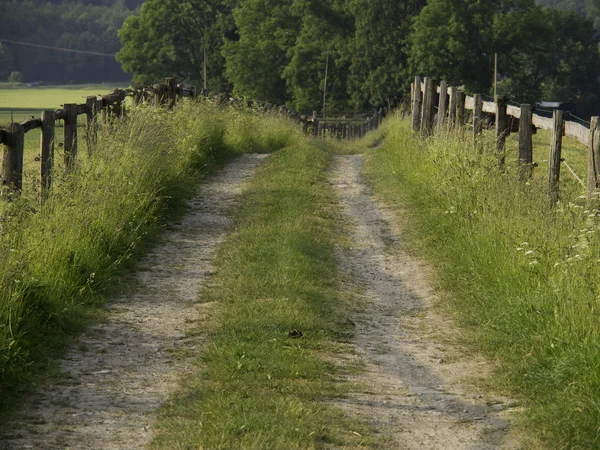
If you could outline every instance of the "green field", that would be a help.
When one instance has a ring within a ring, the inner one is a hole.
[[[50,87],[38,87],[30,88],[24,87],[18,88],[0,89],[0,109],[5,110],[9,110],[12,108],[20,110],[35,110],[59,108],[61,104],[68,103],[83,103],[87,96],[102,94],[106,94],[112,91],[116,88],[121,88],[128,87],[123,85],[97,84],[93,85],[56,86]]]
[[[26,87],[10,88],[0,88],[0,127],[6,126],[12,122],[21,122],[29,119],[33,116],[38,119],[42,110],[47,109],[57,109],[66,103],[84,103],[87,96],[102,94],[106,94],[112,91],[116,88],[122,88],[127,86],[121,85],[96,84],[98,85],[85,85],[40,87],[30,88]]]

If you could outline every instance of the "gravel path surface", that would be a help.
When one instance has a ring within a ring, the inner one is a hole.
[[[401,228],[391,211],[376,203],[362,175],[363,155],[337,156],[329,177],[338,194],[351,231],[349,248],[340,248],[338,256],[345,283],[343,288],[361,304],[350,314],[356,326],[355,346],[357,357],[366,364],[366,372],[355,380],[367,388],[362,392],[356,392],[339,403],[348,413],[365,417],[386,439],[390,449],[511,449],[519,447],[510,436],[506,410],[513,406],[509,399],[485,396],[469,383],[469,379],[486,376],[490,373],[490,365],[480,357],[469,353],[458,344],[453,323],[431,307],[436,300],[428,279],[430,272],[425,265],[402,251]]]
[[[41,388],[27,396],[11,422],[1,424],[0,449],[141,449],[152,439],[153,423],[156,410],[176,387],[178,379],[190,369],[192,361],[189,355],[204,340],[202,335],[188,333],[191,324],[211,308],[210,304],[199,302],[198,293],[200,285],[212,269],[211,262],[230,225],[229,215],[246,181],[252,177],[256,168],[267,155],[249,154],[239,158],[217,173],[202,185],[197,196],[189,201],[189,210],[181,222],[172,225],[163,235],[159,243],[142,262],[136,276],[136,283],[129,293],[107,306],[108,318],[103,324],[90,328],[68,352],[60,365],[64,380]]]

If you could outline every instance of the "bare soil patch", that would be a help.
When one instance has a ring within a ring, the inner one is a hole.
[[[383,205],[378,205],[362,175],[363,163],[362,155],[336,156],[330,178],[338,193],[351,233],[348,247],[339,247],[338,256],[345,283],[343,289],[359,301],[349,314],[356,326],[354,344],[357,358],[367,366],[364,373],[351,380],[363,387],[338,403],[350,414],[363,416],[382,436],[390,449],[513,449],[520,447],[510,434],[509,410],[516,405],[508,399],[480,392],[472,381],[491,374],[491,364],[483,358],[468,351],[459,344],[454,322],[434,308],[437,299],[428,279],[431,273],[426,265],[402,250],[401,229],[394,213]]]
[[[248,154],[239,158],[217,173],[202,185],[197,196],[189,201],[189,210],[183,219],[164,232],[158,245],[144,258],[136,275],[136,282],[129,292],[107,306],[107,321],[89,329],[67,353],[60,365],[60,371],[64,376],[60,382],[54,381],[27,395],[9,423],[1,424],[0,449],[143,449],[152,438],[155,412],[177,386],[177,382],[191,368],[196,351],[206,338],[200,332],[189,333],[202,317],[211,314],[212,305],[198,298],[200,285],[211,273],[214,254],[231,224],[229,216],[244,185],[266,155]]]

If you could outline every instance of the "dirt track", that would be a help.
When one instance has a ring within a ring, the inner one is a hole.
[[[354,343],[358,358],[366,364],[366,371],[355,380],[367,388],[362,392],[356,392],[339,404],[350,414],[363,416],[383,435],[392,449],[509,449],[518,448],[513,439],[508,437],[509,423],[504,412],[511,403],[506,398],[486,398],[468,383],[468,379],[489,374],[490,366],[482,358],[466,353],[457,342],[452,321],[439,315],[432,307],[435,301],[434,293],[428,281],[429,269],[402,250],[401,229],[391,211],[376,203],[362,175],[363,155],[337,156],[330,178],[339,196],[351,232],[350,245],[337,253],[345,280],[343,288],[360,303],[351,316],[357,327]]]
[[[223,240],[230,225],[228,215],[246,182],[266,155],[249,154],[241,157],[216,174],[202,185],[198,195],[189,202],[189,210],[182,221],[163,233],[161,241],[142,262],[136,276],[136,286],[119,300],[108,305],[108,317],[105,323],[90,329],[69,351],[60,365],[60,372],[64,374],[62,382],[44,386],[27,397],[11,422],[1,424],[0,449],[141,449],[151,440],[155,412],[175,387],[179,378],[189,370],[191,362],[188,356],[202,340],[202,335],[188,335],[187,331],[210,304],[199,304],[198,293],[200,285],[212,269],[211,263],[216,249]]]
[[[243,187],[265,155],[245,155],[203,184],[198,196],[190,201],[190,210],[183,220],[166,231],[162,240],[142,262],[136,285],[118,301],[109,305],[106,322],[89,330],[67,354],[59,367],[64,376],[61,382],[42,387],[27,398],[11,423],[1,424],[0,449],[141,449],[152,439],[155,411],[177,385],[177,380],[192,368],[189,354],[204,341],[202,335],[190,335],[187,331],[201,315],[210,313],[212,306],[197,299],[200,285],[211,271],[211,261],[230,224],[228,215]],[[363,159],[361,155],[337,156],[329,177],[339,196],[350,234],[347,247],[339,247],[338,258],[346,292],[357,301],[349,314],[356,327],[354,343],[356,354],[349,356],[365,363],[366,371],[352,380],[365,387],[336,403],[349,414],[364,416],[382,436],[390,449],[512,449],[518,447],[510,436],[506,411],[511,403],[505,398],[486,397],[469,383],[469,379],[487,375],[491,369],[486,361],[466,352],[457,342],[452,321],[439,315],[432,307],[436,299],[429,284],[427,267],[402,251],[401,230],[392,212],[376,203],[362,175]]]

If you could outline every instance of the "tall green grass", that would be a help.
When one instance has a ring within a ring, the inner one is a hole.
[[[86,323],[95,319],[106,294],[148,244],[170,214],[177,212],[183,198],[192,194],[204,175],[238,153],[249,151],[272,151],[297,141],[300,132],[285,120],[240,109],[222,109],[213,105],[189,102],[171,111],[142,108],[131,111],[127,118],[114,124],[101,133],[91,155],[81,154],[74,169],[65,174],[58,158],[52,191],[41,206],[36,195],[26,195],[5,203],[0,220],[0,256],[3,262],[0,266],[0,400],[3,404],[30,379],[31,374],[47,366],[48,358],[61,348]]]
[[[424,253],[439,268],[444,288],[450,292],[448,303],[468,330],[468,338],[500,364],[497,385],[522,399],[526,407],[522,424],[526,435],[539,437],[546,447],[577,449],[599,448],[600,441],[600,224],[597,198],[592,208],[588,208],[579,185],[564,175],[559,204],[552,208],[547,198],[544,163],[534,170],[541,172],[525,185],[518,180],[515,148],[509,148],[508,165],[501,171],[492,152],[493,141],[488,139],[484,156],[475,155],[471,140],[452,135],[426,139],[414,136],[407,121],[397,116],[389,125],[384,148],[368,153],[367,172],[378,194],[408,217],[409,240],[414,248]]]
[[[347,352],[348,348],[342,344],[350,331],[340,303],[334,248],[338,226],[335,213],[331,208],[333,197],[323,172],[329,165],[330,153],[306,142],[286,148],[272,155],[258,173],[241,200],[242,207],[236,217],[234,231],[225,242],[216,259],[216,273],[202,295],[203,300],[218,304],[217,324],[210,334],[210,344],[203,352],[198,372],[186,378],[184,388],[162,411],[156,438],[151,448],[276,449],[355,448],[372,443],[373,438],[365,438],[365,425],[345,419],[341,412],[325,403],[325,399],[342,395],[346,387],[339,379],[339,369],[332,361],[334,352]]]

